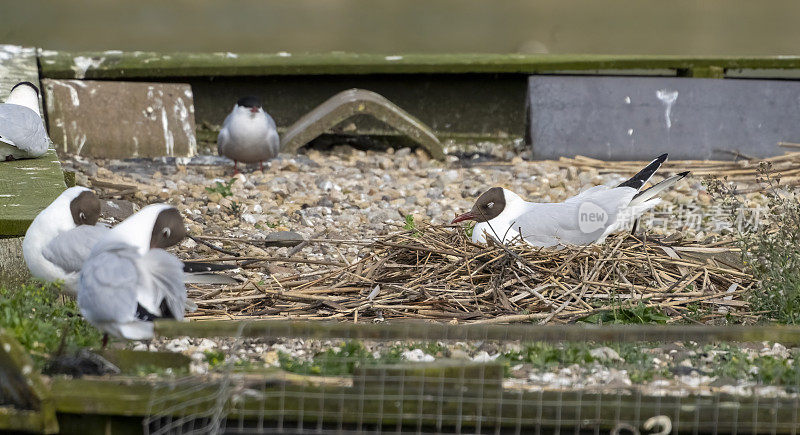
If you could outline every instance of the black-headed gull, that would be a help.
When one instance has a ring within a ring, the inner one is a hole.
[[[235,172],[238,172],[238,162],[251,163],[259,162],[260,167],[263,171],[263,161],[274,158],[280,150],[280,141],[274,120],[263,110],[261,101],[258,97],[248,96],[239,99],[230,114],[225,119],[217,140],[219,154],[234,160],[235,166]]]
[[[186,290],[183,281],[183,265],[179,259],[163,249],[181,241],[186,234],[183,219],[177,209],[166,204],[156,204],[147,206],[112,229],[94,246],[89,257],[83,264],[78,285],[78,306],[87,320],[105,333],[128,339],[148,339],[153,337],[153,319],[160,318],[183,319],[187,300]]]
[[[66,190],[38,215],[27,230],[23,243],[23,255],[30,271],[33,276],[48,282],[63,281],[62,291],[73,296],[77,295],[78,274],[94,245],[111,229],[98,221],[101,210],[100,200],[90,189],[83,187],[73,187]],[[183,266],[185,283],[204,284],[234,284],[239,283],[235,279],[212,272],[234,269],[238,266],[204,262],[184,261]],[[175,243],[182,241],[176,238]]]
[[[83,187],[70,187],[63,192],[52,203],[36,216],[27,231],[22,244],[24,258],[32,276],[49,282],[62,280],[64,284],[62,288],[65,292],[73,295],[77,294],[78,273],[84,261],[88,256],[92,247],[109,229],[98,223],[101,208],[99,199],[90,189]]]
[[[6,102],[0,105],[0,161],[6,161],[20,159],[33,158],[43,155],[51,142],[43,123],[39,109],[39,89],[33,84],[27,81],[19,83],[13,87]]]
[[[500,187],[491,188],[480,196],[470,211],[456,217],[452,223],[468,220],[476,221],[472,237],[473,242],[486,243],[486,235],[505,243],[517,239],[538,247],[545,247],[602,243],[607,236],[630,225],[646,211],[656,206],[661,200],[657,195],[688,175],[687,171],[670,177],[644,191],[639,191],[667,159],[667,154],[663,154],[654,160],[632,178],[615,187],[605,186],[595,186],[560,203],[536,203],[524,201],[519,195]]]

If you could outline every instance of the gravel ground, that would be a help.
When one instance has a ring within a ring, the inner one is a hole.
[[[308,150],[304,155],[282,155],[266,164],[263,172],[249,168],[244,174],[236,175],[228,197],[205,190],[234,177],[230,161],[213,156],[201,156],[186,162],[178,159],[146,160],[88,160],[77,157],[64,158],[64,168],[77,171],[78,184],[91,186],[89,178],[136,186],[139,191],[127,198],[140,206],[155,202],[168,202],[178,207],[185,217],[191,235],[238,237],[263,240],[269,233],[281,230],[292,230],[308,238],[323,233],[329,238],[366,239],[394,230],[403,223],[405,215],[412,214],[417,222],[448,223],[455,215],[469,209],[477,196],[490,187],[498,185],[506,187],[533,201],[558,202],[596,184],[616,184],[631,174],[599,174],[593,170],[582,172],[558,168],[551,163],[523,160],[519,155],[460,160],[450,155],[445,163],[432,160],[421,150],[416,152],[406,148],[384,152],[363,151],[340,145],[329,151]],[[711,201],[698,179],[687,179],[663,196],[665,205],[670,207],[693,206],[710,207]],[[357,247],[338,249],[313,244],[299,254],[312,259],[341,260],[341,255],[355,260]],[[681,227],[680,223],[669,228],[659,224],[651,229],[657,233],[680,231],[690,237],[705,237],[708,229]],[[206,247],[197,248],[192,240],[186,240],[181,247],[181,256],[208,256],[214,252]],[[267,252],[255,246],[249,246],[243,255],[284,255],[288,249],[284,248]]]
[[[165,201],[178,207],[185,217],[191,235],[233,237],[260,240],[277,231],[290,230],[309,238],[320,237],[365,240],[395,230],[405,222],[404,216],[412,213],[416,222],[427,221],[440,224],[449,222],[455,214],[469,209],[477,196],[491,186],[501,185],[532,201],[560,201],[596,184],[616,184],[631,174],[599,174],[593,170],[584,172],[557,168],[553,163],[528,161],[516,154],[465,159],[449,156],[446,162],[433,161],[424,153],[406,148],[384,152],[360,151],[344,145],[325,151],[311,149],[300,155],[282,155],[266,164],[263,172],[249,168],[234,177],[231,162],[214,156],[202,156],[191,159],[129,160],[89,160],[78,157],[62,157],[65,169],[77,171],[77,184],[91,186],[91,179],[136,186],[137,191],[124,197],[136,206]],[[625,364],[618,356],[601,351],[591,364],[557,365],[543,369],[522,361],[510,365],[512,376],[505,383],[511,388],[625,387],[632,385],[629,372],[615,367]],[[655,349],[649,363],[673,373],[641,383],[650,391],[665,394],[707,393],[723,384],[727,392],[742,394],[753,392],[754,381],[745,379],[722,379],[707,370],[715,358],[694,357],[674,359],[675,352],[685,355],[689,351],[678,345]],[[250,340],[237,347],[237,358],[269,366],[277,366],[279,352],[306,361],[321,351],[337,346],[337,342],[306,340]],[[129,344],[132,348],[183,352],[193,357],[192,372],[203,373],[209,369],[203,352],[216,349],[231,357],[233,340],[179,339]],[[519,348],[519,344],[449,343],[440,355],[427,355],[423,350],[410,348],[403,358],[421,361],[446,357],[488,361]],[[663,196],[664,204],[655,215],[663,217],[676,214],[670,207],[691,207],[708,213],[714,206],[699,179],[688,178]],[[294,256],[323,260],[357,260],[358,248],[310,244]],[[693,224],[653,225],[651,232],[665,234],[676,232],[699,240],[713,235],[713,222],[703,218]],[[224,246],[246,256],[286,256],[290,248],[265,248],[249,244]],[[187,238],[177,249],[181,258],[207,258],[222,255]],[[782,361],[794,361],[782,346],[763,344],[760,349],[752,349],[754,358],[779,346]],[[267,268],[272,274],[302,272],[310,266],[291,266]],[[369,351],[378,354],[400,343],[365,343]],[[233,178],[229,196],[207,191]],[[240,271],[240,278],[264,278],[260,271]],[[756,205],[761,199],[751,194],[750,201]],[[781,388],[768,394],[789,394]]]

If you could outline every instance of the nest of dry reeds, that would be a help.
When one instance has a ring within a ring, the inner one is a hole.
[[[734,248],[641,238],[625,234],[609,238],[604,244],[560,249],[540,249],[521,244],[508,246],[491,243],[487,246],[473,244],[460,227],[428,226],[419,229],[399,231],[371,242],[318,240],[313,243],[356,244],[361,246],[360,261],[338,263],[318,262],[315,271],[258,282],[248,281],[242,285],[209,291],[197,288],[188,292],[201,308],[191,316],[198,319],[244,318],[337,319],[360,322],[410,318],[465,323],[536,322],[572,322],[595,314],[637,308],[653,307],[674,321],[686,318],[697,321],[708,321],[728,315],[747,316],[744,296],[754,283],[738,262],[739,254]],[[273,258],[264,261],[309,262],[301,258]],[[264,267],[263,263],[252,263],[247,267]]]

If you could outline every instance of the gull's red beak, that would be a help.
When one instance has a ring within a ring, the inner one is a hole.
[[[258,113],[259,109],[258,107],[251,107],[250,110],[253,113]]]
[[[468,220],[472,220],[475,219],[475,215],[471,212],[468,212],[457,216],[452,220],[451,224],[453,224]]]

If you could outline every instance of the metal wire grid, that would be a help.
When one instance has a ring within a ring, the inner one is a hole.
[[[431,434],[625,433],[657,433],[666,429],[678,433],[797,433],[800,423],[798,419],[800,375],[777,386],[774,379],[757,378],[749,391],[753,394],[734,395],[717,392],[698,394],[685,393],[645,394],[634,386],[589,391],[578,389],[531,390],[508,388],[502,364],[461,362],[370,365],[352,357],[329,356],[327,362],[343,365],[354,364],[352,375],[322,376],[312,370],[276,371],[260,375],[235,372],[231,362],[221,374],[206,378],[188,377],[170,383],[154,393],[150,415],[145,421],[145,432],[151,434],[206,433],[281,433],[356,434],[400,433]],[[237,344],[230,350],[233,355],[244,340],[240,329]],[[306,336],[314,336],[311,326]]]

